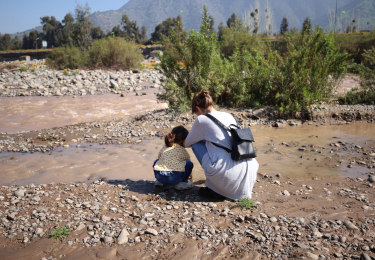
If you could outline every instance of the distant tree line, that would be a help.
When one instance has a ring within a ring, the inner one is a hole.
[[[161,43],[170,36],[171,29],[183,38],[187,38],[188,32],[183,29],[181,14],[176,17],[168,18],[156,26],[149,39],[145,25],[139,28],[136,21],[131,21],[125,13],[122,17],[121,23],[111,29],[111,31],[103,32],[100,26],[94,27],[90,17],[90,6],[86,2],[86,5],[77,5],[74,15],[70,13],[66,14],[64,18],[60,23],[54,16],[45,16],[40,18],[43,28],[43,32],[39,33],[36,29],[28,34],[24,34],[22,40],[17,36],[12,39],[10,34],[0,34],[0,50],[34,49],[42,47],[42,41],[47,41],[47,48],[63,46],[74,46],[82,48],[86,48],[91,45],[96,40],[106,37],[121,37],[127,40],[131,40],[138,44],[146,44]],[[210,32],[217,32],[217,36],[219,41],[230,38],[229,34],[236,32],[248,33],[252,35],[257,34],[265,37],[281,35],[291,31],[299,31],[295,28],[290,29],[288,19],[284,16],[281,22],[279,32],[274,32],[272,28],[272,13],[269,7],[265,10],[266,23],[265,26],[265,31],[261,32],[260,10],[258,6],[254,11],[246,13],[243,18],[239,18],[234,12],[224,25],[222,21],[218,26],[217,31],[214,27],[215,22],[212,16],[208,17]],[[310,34],[312,29],[310,17],[306,17],[302,25],[302,29],[305,33]],[[353,21],[347,31],[352,32],[357,30]]]

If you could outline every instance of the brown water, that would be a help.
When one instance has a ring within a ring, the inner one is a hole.
[[[79,123],[125,116],[128,115],[158,109],[162,109],[168,106],[164,103],[157,103],[156,97],[154,89],[141,91],[148,95],[136,96],[135,93],[127,93],[125,97],[113,94],[78,96],[74,99],[72,96],[52,97],[0,97],[0,132],[10,132],[27,131],[60,127]]]
[[[137,145],[112,145],[84,144],[80,147],[60,148],[48,154],[35,153],[31,154],[0,153],[0,185],[16,184],[21,185],[33,183],[68,182],[83,182],[100,178],[117,179],[140,179],[153,180],[152,164],[163,144],[163,140],[157,138],[144,141]],[[331,157],[329,144],[340,141],[354,143],[362,146],[366,145],[375,146],[375,137],[374,124],[367,124],[357,123],[357,124],[337,126],[308,126],[276,128],[254,128],[253,133],[256,141],[255,146],[258,150],[258,155],[257,159],[260,165],[259,173],[274,175],[278,173],[291,178],[300,178],[344,176],[356,177],[368,173],[369,169],[365,167],[354,166],[351,170],[344,165],[337,167],[328,166],[324,163],[327,157]],[[188,149],[194,164],[193,175],[195,181],[201,181],[205,179],[203,171],[190,149]],[[316,150],[321,152],[310,151],[302,152],[297,149],[303,145],[314,145]],[[280,144],[284,142],[298,146],[296,147],[287,147]],[[323,146],[327,149],[319,149]]]

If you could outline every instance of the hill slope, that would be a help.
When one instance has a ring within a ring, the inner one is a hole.
[[[175,17],[181,13],[183,19],[184,27],[188,29],[198,29],[199,27],[204,4],[206,4],[209,14],[213,16],[216,28],[221,21],[225,23],[232,13],[236,13],[240,17],[244,16],[245,11],[254,11],[255,7],[255,0],[238,0],[234,1],[224,0],[187,0],[183,1],[169,0],[131,0],[119,9],[114,11],[100,12],[96,12],[91,15],[95,26],[99,25],[105,30],[110,30],[120,23],[122,14],[127,14],[131,20],[136,20],[139,26],[146,25],[148,34],[154,31],[156,25],[169,17]],[[325,16],[328,10],[334,10],[335,6],[335,1],[319,0],[269,0],[268,2],[273,13],[273,24],[274,30],[278,32],[283,15],[288,18],[290,27],[300,28],[304,19],[308,16],[312,21],[316,20],[320,17]],[[375,1],[375,0],[339,0],[339,8],[349,4],[360,1]],[[260,12],[264,21],[264,10],[267,8],[266,1],[260,1]]]
[[[375,0],[357,0],[349,3],[339,8],[337,12],[338,13],[337,20],[337,30],[342,27],[346,29],[348,25],[350,25],[353,19],[356,20],[354,24],[359,26],[361,30],[365,29],[369,29],[371,30],[375,28]],[[334,23],[334,11],[331,15],[332,19],[329,19],[327,15],[319,17],[313,22],[317,23],[326,28],[332,28],[333,31]],[[342,14],[342,11],[345,11],[345,14]]]

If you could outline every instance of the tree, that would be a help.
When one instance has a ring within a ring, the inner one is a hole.
[[[104,37],[105,37],[105,33],[103,31],[100,26],[99,26],[92,28],[91,35],[91,36],[93,40],[96,39],[100,39]]]
[[[12,48],[12,42],[10,34],[4,34],[2,37],[0,33],[0,50],[11,50]]]
[[[287,18],[284,16],[281,23],[280,28],[280,35],[285,35],[283,34],[289,31],[288,25],[289,26]]]
[[[22,41],[22,49],[28,49],[28,37],[26,33],[24,33]]]
[[[231,17],[227,20],[227,27],[230,28],[231,28],[232,24],[236,22],[238,19],[235,13],[233,13]]]
[[[141,31],[141,42],[144,43],[147,41],[147,28],[144,26],[142,26]]]
[[[121,30],[121,26],[119,25],[116,26],[112,28],[112,30],[107,32],[107,36],[113,36],[120,37],[124,38],[125,37],[125,33]]]
[[[71,13],[67,13],[62,21],[63,24],[58,31],[57,36],[59,40],[60,45],[64,45],[73,46],[74,44],[74,19]]]
[[[93,23],[90,17],[91,13],[90,8],[87,2],[86,2],[85,6],[78,4],[75,10],[75,18],[73,39],[74,39],[75,46],[78,46],[82,48],[87,48],[92,42],[91,32],[93,27]]]
[[[218,38],[220,42],[222,38],[222,34],[223,36],[225,29],[226,28],[228,27],[224,26],[223,22],[221,22],[218,27]]]
[[[34,49],[38,47],[39,49],[42,45],[42,40],[37,30],[35,30],[30,32],[28,37],[27,38],[26,48],[24,49]]]
[[[125,13],[122,17],[121,25],[122,25],[124,33],[124,36],[126,40],[135,40],[136,43],[141,43],[141,34],[138,26],[136,21],[130,21],[130,20],[126,14]]]
[[[311,19],[310,21],[309,17],[306,17],[303,23],[302,27],[302,31],[307,33],[308,34],[312,33],[311,32]]]
[[[47,41],[47,47],[58,46],[59,44],[58,34],[58,30],[61,26],[61,25],[60,21],[56,20],[57,19],[53,16],[49,17],[50,16],[45,16],[40,18],[41,20],[41,24],[43,25],[44,39],[45,40]]]
[[[170,28],[179,35],[183,38],[186,38],[187,34],[187,32],[183,30],[182,22],[182,18],[180,14],[175,18],[168,18],[161,23],[156,26],[154,31],[151,35],[151,37],[149,41],[154,42],[159,42],[163,41],[165,37],[170,37]],[[181,24],[181,27],[178,26],[178,24]]]
[[[22,49],[22,41],[18,38],[20,37],[16,36],[15,37],[12,41],[12,49],[17,50]]]

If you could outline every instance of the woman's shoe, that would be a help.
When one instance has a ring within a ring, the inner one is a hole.
[[[155,184],[156,187],[163,187],[164,185],[156,179]]]
[[[174,188],[178,190],[183,190],[190,189],[194,187],[194,184],[191,182],[181,182],[174,186]]]

